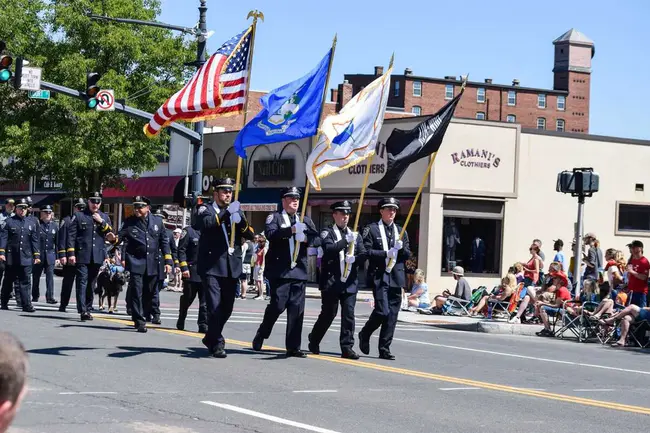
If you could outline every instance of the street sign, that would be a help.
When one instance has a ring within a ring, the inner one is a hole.
[[[98,104],[96,110],[99,111],[115,111],[115,99],[113,90],[104,89],[100,91],[97,95]]]
[[[23,67],[22,72],[20,90],[27,90],[36,91],[40,90],[42,70],[41,68],[33,67]]]
[[[49,90],[39,90],[35,91],[28,91],[28,96],[30,99],[34,99],[49,100],[51,95]]]

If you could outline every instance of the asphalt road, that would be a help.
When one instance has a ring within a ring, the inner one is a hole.
[[[186,332],[175,331],[178,293],[162,293],[163,326],[144,335],[134,332],[125,316],[95,315],[94,322],[81,323],[75,313],[63,314],[44,304],[36,304],[38,312],[30,315],[16,310],[0,312],[0,329],[13,331],[24,343],[30,352],[29,392],[11,432],[50,433],[103,432],[148,432],[171,433],[217,432],[405,432],[543,432],[646,431],[650,421],[650,353],[559,340],[450,331],[417,325],[399,324],[392,349],[398,360],[391,362],[378,359],[375,335],[371,355],[355,362],[339,358],[337,321],[321,345],[324,354],[303,359],[283,358],[285,324],[281,317],[262,354],[250,351],[250,342],[261,319],[266,302],[253,300],[237,301],[235,313],[226,327],[228,359],[209,359],[196,331],[196,308],[188,319]],[[319,312],[319,300],[307,300],[303,344]],[[358,326],[362,326],[370,310],[366,303],[357,304]]]

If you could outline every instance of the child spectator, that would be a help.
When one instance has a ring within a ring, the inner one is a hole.
[[[431,305],[428,293],[428,287],[425,281],[425,273],[420,269],[416,269],[414,273],[414,283],[410,294],[408,297],[408,306],[409,310],[414,312],[418,309],[429,309]]]

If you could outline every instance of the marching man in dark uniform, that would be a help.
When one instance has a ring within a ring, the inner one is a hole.
[[[399,207],[399,201],[392,197],[380,200],[379,205],[381,220],[376,223],[371,223],[363,229],[363,240],[369,262],[368,274],[373,280],[373,294],[375,302],[375,307],[368,320],[358,335],[361,352],[369,355],[370,337],[374,331],[381,327],[379,338],[379,358],[392,360],[396,358],[389,352],[401,304],[401,289],[406,286],[405,262],[411,255],[407,233],[405,231],[403,239],[399,240],[400,227],[393,222]]]
[[[93,287],[100,269],[107,256],[106,247],[104,241],[105,237],[112,229],[109,216],[100,210],[102,198],[100,193],[96,192],[89,195],[87,207],[82,211],[75,212],[70,221],[67,236],[67,248],[68,262],[76,267],[76,292],[77,308],[82,321],[94,319],[91,314],[93,299]]]
[[[58,235],[58,253],[63,269],[63,276],[61,288],[61,296],[59,308],[59,311],[65,313],[70,299],[75,278],[76,267],[68,262],[66,255],[67,244],[68,240],[68,233],[73,215],[67,215],[61,222]],[[81,197],[74,202],[74,212],[82,212],[86,206],[85,202]],[[81,312],[79,309],[78,311],[79,315]]]
[[[5,224],[6,219],[14,215],[15,205],[15,200],[12,198],[6,198],[5,205],[3,210],[0,214],[0,227],[4,227],[4,222]],[[0,281],[1,283],[5,270],[6,262],[2,261],[0,264]],[[20,305],[20,300],[17,298],[16,300],[18,305]]]
[[[256,334],[252,343],[253,350],[260,351],[263,345],[263,341],[270,336],[272,329],[280,314],[287,310],[287,323],[285,344],[287,357],[306,358],[306,353],[301,350],[301,338],[304,314],[306,283],[308,279],[307,267],[307,246],[318,238],[318,233],[311,218],[304,216],[304,222],[301,223],[297,212],[300,200],[300,191],[296,186],[284,188],[281,194],[283,210],[269,215],[266,220],[265,234],[270,244],[266,257],[265,275],[269,278],[271,299],[269,304],[266,308],[263,320]],[[299,241],[297,261],[293,262],[295,245],[295,241]]]
[[[359,355],[353,350],[355,326],[355,310],[358,280],[357,275],[358,268],[363,265],[365,257],[365,251],[361,236],[347,227],[352,209],[348,201],[335,202],[331,207],[334,224],[322,231],[320,236],[323,253],[319,285],[321,292],[322,309],[312,331],[309,335],[309,350],[316,355],[320,353],[320,343],[336,316],[339,303],[341,304],[341,319],[340,342],[342,358],[359,359]],[[349,256],[349,246],[354,242],[354,253]]]
[[[141,196],[136,196],[133,200],[134,215],[126,219],[117,236],[111,232],[107,236],[107,240],[117,246],[121,242],[126,243],[124,254],[126,269],[130,274],[129,283],[132,318],[137,332],[146,333],[146,315],[151,313],[152,303],[158,284],[160,263],[164,261],[165,272],[169,272],[173,263],[169,246],[169,242],[162,219],[150,212],[150,202],[148,198]]]
[[[203,341],[213,357],[226,358],[225,343],[222,331],[232,312],[235,300],[237,283],[242,273],[242,238],[253,239],[254,233],[240,209],[240,202],[231,200],[234,181],[230,177],[214,180],[213,202],[201,205],[198,209],[194,226],[201,234],[199,242],[198,272],[203,282],[203,293],[206,300],[208,319],[208,329]],[[235,223],[235,241],[233,249],[229,248],[231,226]]]
[[[178,330],[184,330],[188,309],[194,301],[198,294],[199,302],[198,321],[197,321],[199,333],[207,334],[207,308],[203,291],[201,279],[198,272],[198,259],[199,251],[200,233],[189,225],[182,230],[177,250],[177,255],[183,279],[183,292],[180,298],[179,316],[176,325]]]
[[[16,208],[16,214],[4,220],[4,226],[0,231],[0,261],[6,262],[6,273],[0,295],[0,309],[8,310],[8,303],[14,282],[18,280],[22,301],[22,308],[24,312],[34,312],[35,310],[31,303],[30,288],[30,276],[32,272],[32,266],[40,263],[40,248],[38,234],[39,229],[33,220],[25,216],[28,205],[26,199],[21,199]]]
[[[48,304],[58,304],[54,297],[54,268],[60,256],[64,256],[64,253],[57,252],[59,229],[58,225],[53,222],[53,211],[51,205],[46,205],[41,209],[40,234],[40,240],[41,262],[33,267],[32,294],[32,301],[37,303],[40,296],[40,279],[43,272],[45,272],[46,280],[46,300]]]

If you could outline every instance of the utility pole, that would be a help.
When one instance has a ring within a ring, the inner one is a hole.
[[[197,38],[197,56],[195,62],[191,63],[199,70],[206,61],[206,46],[209,35],[207,29],[207,0],[200,0],[199,13],[199,21],[198,26],[194,28],[172,25],[155,21],[146,21],[134,19],[116,18],[99,15],[87,14],[90,19],[101,21],[109,21],[121,23],[143,25],[168,29],[192,35]],[[192,184],[193,194],[198,197],[202,194],[203,136],[204,121],[195,122],[193,136],[198,136],[198,140],[192,140],[193,150],[193,159]],[[187,196],[188,185],[186,183],[185,194]]]

